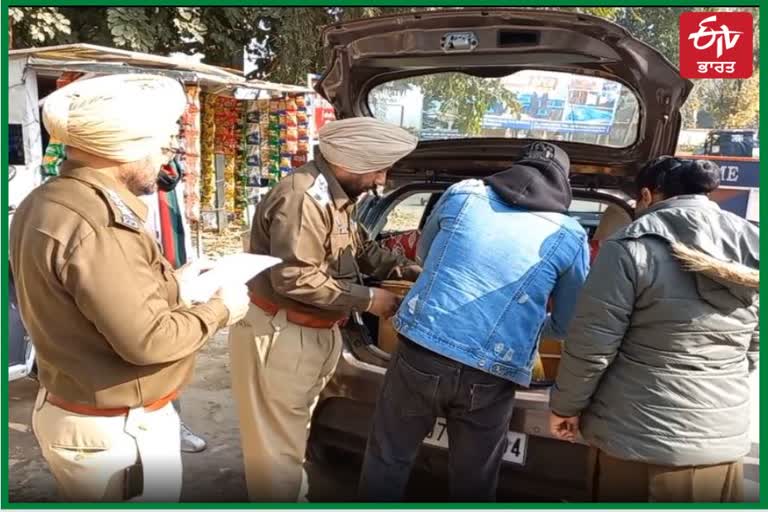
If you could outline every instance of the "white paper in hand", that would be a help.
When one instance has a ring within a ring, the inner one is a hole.
[[[224,256],[215,262],[212,269],[191,280],[186,287],[185,294],[190,301],[199,303],[208,302],[221,287],[228,285],[243,285],[260,273],[281,262],[283,260],[270,256],[245,253]]]

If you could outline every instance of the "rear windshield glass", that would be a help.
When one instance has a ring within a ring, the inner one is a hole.
[[[420,140],[437,140],[461,138],[532,138],[556,141],[570,141],[610,147],[628,147],[636,141],[640,116],[638,100],[630,89],[615,81],[599,78],[560,72],[525,70],[498,78],[481,78],[458,72],[447,72],[401,79],[378,85],[371,90],[368,96],[369,109],[376,118],[400,125],[419,136]]]

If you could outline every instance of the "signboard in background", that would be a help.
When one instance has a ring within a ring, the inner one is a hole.
[[[503,107],[499,105],[491,108],[483,118],[483,128],[564,132],[576,132],[598,134],[608,134],[613,126],[622,84],[605,79],[554,72],[526,70],[511,75],[502,80],[504,86],[515,93],[522,110],[518,115],[502,111]]]
[[[754,159],[732,159],[707,156],[703,158],[710,159],[718,165],[721,171],[721,180],[720,187],[710,196],[723,208],[754,222],[759,222],[759,161]]]
[[[724,159],[720,160],[710,156],[705,158],[713,161],[720,167],[721,173],[721,187],[759,188],[759,161],[755,160],[734,160]]]
[[[687,159],[702,159],[711,161],[717,165],[720,169],[721,177],[720,187],[735,188],[759,188],[760,183],[759,166],[759,158],[719,156],[700,154],[693,154],[681,152],[674,155],[677,157]]]
[[[323,99],[319,98],[318,103],[327,103],[324,105],[316,105],[314,109],[314,124],[315,133],[319,133],[319,130],[328,122],[335,120],[335,112],[332,106]]]
[[[730,189],[721,187],[710,194],[710,198],[718,204],[722,210],[728,211],[753,222],[759,222],[759,206],[751,204],[751,191],[748,189]]]
[[[312,140],[317,140],[319,131],[326,123],[336,119],[335,111],[332,105],[317,93],[310,95],[313,121],[311,124],[311,131],[310,135]],[[307,76],[307,86],[315,91],[315,83],[320,79],[321,75],[310,73]]]
[[[759,223],[759,160],[752,158],[726,157],[703,155],[677,154],[682,158],[701,158],[710,160],[720,166],[721,178],[720,187],[711,194],[710,198],[719,204],[722,209],[736,214],[753,222]]]

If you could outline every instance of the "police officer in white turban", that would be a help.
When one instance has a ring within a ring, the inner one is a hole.
[[[357,226],[353,206],[360,195],[385,184],[388,170],[416,147],[417,138],[401,128],[370,118],[354,118],[328,123],[319,133],[319,154],[316,159],[287,176],[258,204],[252,224],[250,252],[280,257],[284,262],[250,281],[251,306],[244,320],[230,328],[232,385],[239,411],[241,438],[249,496],[252,501],[300,501],[306,497],[306,476],[303,470],[308,426],[317,398],[334,371],[342,348],[340,329],[352,311],[368,312],[386,319],[395,314],[399,298],[383,289],[365,287],[359,277],[364,273],[382,279],[416,279],[421,270],[416,264],[379,247]]]
[[[172,158],[177,122],[186,104],[181,84],[167,78],[148,75],[116,75],[75,82],[51,94],[44,103],[43,118],[49,133],[68,147],[68,158],[59,175],[33,191],[18,208],[10,230],[10,261],[16,283],[20,313],[36,348],[41,388],[33,412],[32,427],[63,499],[73,501],[118,501],[136,498],[145,501],[178,501],[181,489],[180,427],[178,416],[171,403],[191,377],[196,353],[217,330],[239,320],[247,310],[247,291],[243,285],[226,287],[208,302],[191,305],[187,299],[189,278],[200,271],[194,267],[175,272],[143,225],[148,210],[137,196],[153,192],[161,166]]]

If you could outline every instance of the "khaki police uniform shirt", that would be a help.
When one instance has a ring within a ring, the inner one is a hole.
[[[361,284],[361,274],[367,274],[380,279],[398,279],[415,280],[419,273],[414,263],[381,247],[369,239],[363,229],[354,220],[354,203],[345,193],[321,156],[282,179],[257,206],[252,224],[250,252],[257,254],[268,254],[282,259],[283,263],[255,277],[248,285],[252,294],[268,300],[283,308],[311,314],[319,318],[338,319],[348,316],[352,310],[363,311],[368,309],[371,299],[371,290]]]
[[[178,282],[171,264],[163,257],[157,244],[143,227],[147,207],[114,177],[114,169],[77,168],[73,163],[66,163],[60,176],[37,188],[22,202],[14,216],[10,232],[10,258],[21,316],[36,349],[40,381],[48,391],[64,399],[101,408],[132,407],[150,403],[180,388],[191,378],[195,354],[212,334],[225,325],[229,313],[220,298],[189,308],[181,307]]]

